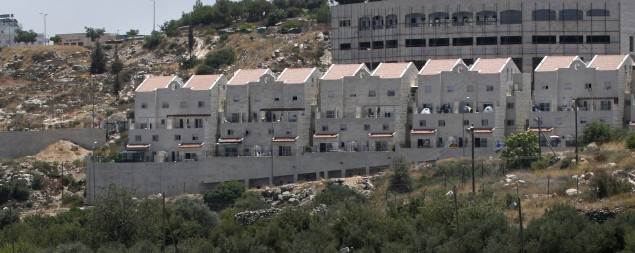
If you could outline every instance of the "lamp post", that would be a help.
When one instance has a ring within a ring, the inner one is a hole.
[[[271,122],[271,149],[270,153],[271,157],[270,178],[270,185],[274,185],[274,140],[273,142],[275,135],[275,128],[273,114],[270,110],[269,113],[269,118]]]
[[[149,0],[153,2],[153,27],[152,31],[154,32],[155,31],[156,23],[156,0]]]
[[[539,154],[539,159],[542,158],[541,151],[541,134],[542,136],[541,125],[542,121],[541,117],[538,117],[534,119],[535,123],[536,121],[538,125],[538,138]]]
[[[574,104],[575,130],[575,149],[576,167],[578,163],[579,165],[579,158],[578,139],[578,113],[577,98],[573,98]]]
[[[468,107],[464,105],[461,107],[462,111],[462,121],[460,125],[462,129],[463,128],[465,120],[465,112],[467,108]],[[465,156],[465,132],[463,132],[462,138],[462,142],[463,142],[461,146],[462,150],[463,156]],[[462,103],[470,98],[469,96],[461,100],[461,104],[464,104]]]
[[[44,24],[44,37],[43,35],[46,44],[48,44],[47,27],[46,16],[49,14],[45,13],[38,13],[43,16]]]
[[[472,175],[472,194],[475,195],[475,162],[474,143],[474,126],[472,123],[467,129],[466,127],[465,132],[469,132],[471,136],[471,157]]]

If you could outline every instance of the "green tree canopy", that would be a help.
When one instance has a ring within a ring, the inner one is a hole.
[[[15,43],[33,43],[38,40],[37,39],[37,33],[32,30],[26,31],[22,30],[21,28],[17,28],[15,31],[16,35],[14,39]]]
[[[204,194],[204,202],[213,210],[219,211],[233,204],[235,200],[242,196],[245,191],[245,186],[241,182],[237,181],[231,181],[225,182],[219,184],[215,189],[210,192]]]
[[[97,41],[93,50],[91,57],[90,73],[93,74],[102,74],[106,72],[106,66],[107,62],[105,53],[103,51],[101,44]]]
[[[583,144],[588,144],[594,142],[599,145],[613,140],[614,130],[612,126],[606,123],[602,122],[598,120],[595,120],[584,126],[583,131],[582,140],[581,140]]]
[[[532,162],[536,160],[540,152],[540,148],[538,145],[538,135],[535,133],[530,131],[526,131],[510,135],[504,138],[504,143],[505,147],[502,151],[502,156],[507,162],[507,166],[512,169],[525,168],[529,168]]]
[[[139,30],[137,29],[130,29],[130,30],[126,32],[126,35],[133,37],[138,35],[139,34]]]
[[[62,38],[58,35],[55,36],[50,38],[50,42],[51,40],[54,44],[58,44],[62,42]]]
[[[86,37],[90,38],[92,42],[93,41],[97,40],[106,33],[104,28],[99,28],[85,27],[86,33]]]

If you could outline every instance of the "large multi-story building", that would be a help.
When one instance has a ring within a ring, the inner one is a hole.
[[[578,107],[578,129],[581,135],[582,128],[588,123],[594,120],[602,121],[619,128],[626,126],[633,120],[632,109],[632,75],[633,59],[627,55],[596,55],[587,64],[577,56],[546,56],[535,70],[534,77],[535,89],[533,93],[530,126],[532,131],[540,131],[543,145],[547,145],[547,140],[553,147],[568,144],[573,146],[575,138],[575,116],[574,107]]]
[[[22,28],[17,19],[15,19],[14,14],[0,14],[0,47],[26,45],[23,43],[16,43],[15,38],[17,34],[17,30]],[[36,40],[33,44],[41,45],[42,44],[48,43],[48,38],[43,34],[37,34]]]
[[[432,0],[423,2],[415,0],[386,0],[354,4],[338,5],[331,7],[331,31],[333,63],[366,63],[373,68],[380,62],[399,62],[412,61],[420,68],[429,59],[450,59],[461,58],[469,67],[478,58],[504,58],[511,57],[522,72],[531,72],[545,55],[576,55],[587,61],[597,54],[628,54],[634,52],[635,20],[635,2],[628,0],[602,1],[586,0],[568,1],[564,0],[548,1],[531,0],[459,1]]]

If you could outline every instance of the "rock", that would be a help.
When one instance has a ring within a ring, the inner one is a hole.
[[[81,65],[73,65],[72,68],[72,70],[81,72],[85,71],[85,68]]]
[[[295,205],[297,205],[301,202],[297,199],[292,197],[292,198],[289,199],[288,202]]]
[[[616,212],[615,211],[611,211],[607,209],[601,209],[597,210],[592,210],[584,213],[589,221],[594,221],[601,224],[610,218],[614,218],[616,214]]]
[[[292,184],[294,183],[290,184],[286,184],[279,187],[279,188],[282,192],[291,191],[296,187],[296,184]]]
[[[288,191],[286,192],[284,192],[278,196],[278,198],[283,200],[287,201],[293,197],[293,196],[290,191],[289,193]]]
[[[576,189],[571,188],[566,190],[566,194],[569,196],[577,195],[578,194],[578,190]]]
[[[345,179],[341,178],[330,178],[332,179],[328,179],[327,184],[328,185],[332,185],[337,184],[342,185],[344,183]]]
[[[269,209],[264,209],[253,211],[247,211],[239,213],[237,213],[233,218],[244,226],[255,224],[258,220],[272,217],[278,214],[281,210],[282,209],[275,208],[271,208]]]
[[[320,204],[311,211],[311,214],[315,215],[316,214],[326,214],[328,210],[326,205],[324,204]]]
[[[517,183],[522,185],[526,184],[525,180],[518,180]]]
[[[586,148],[587,150],[591,151],[595,151],[599,150],[599,149],[598,145],[594,142],[593,142],[589,144],[588,144]]]

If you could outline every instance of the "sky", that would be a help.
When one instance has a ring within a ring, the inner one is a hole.
[[[139,29],[141,34],[148,34],[152,31],[153,21],[153,2],[149,0],[2,0],[1,14],[13,14],[25,30],[33,30],[39,33],[44,33],[44,17],[39,13],[47,13],[46,20],[46,32],[51,36],[62,33],[80,33],[85,32],[84,27],[105,28],[107,33],[118,33],[123,34],[131,29]],[[168,20],[180,18],[182,13],[190,11],[196,0],[156,0],[156,30],[158,26]],[[215,0],[202,0],[203,4],[212,5]]]

